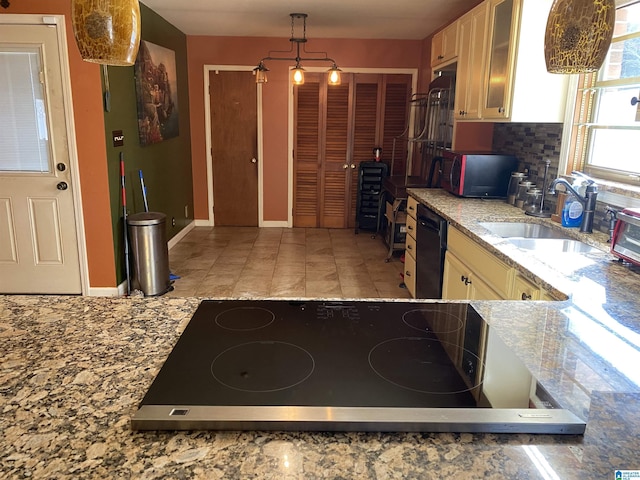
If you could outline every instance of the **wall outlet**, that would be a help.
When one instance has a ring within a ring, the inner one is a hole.
[[[189,207],[190,206],[186,205],[185,204],[184,211],[185,218],[188,218],[189,216]]]
[[[175,217],[172,217],[172,226],[174,227],[176,226],[176,222]]]

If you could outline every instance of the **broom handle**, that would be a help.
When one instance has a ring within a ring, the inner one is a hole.
[[[129,263],[129,251],[127,227],[127,214],[126,199],[125,176],[124,154],[120,151],[120,166],[121,186],[121,190],[123,210],[123,222],[124,224],[123,233],[125,260],[125,268],[127,284],[127,295],[130,295],[131,291],[130,266]]]

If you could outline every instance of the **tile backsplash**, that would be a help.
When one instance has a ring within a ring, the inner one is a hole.
[[[542,188],[544,177],[545,160],[551,161],[547,176],[547,184],[558,176],[558,171],[563,125],[556,123],[547,124],[529,123],[498,123],[494,125],[493,152],[514,155],[519,159],[519,172],[527,172],[529,181],[534,182],[537,187]],[[545,202],[551,211],[555,211],[556,197],[552,195],[546,195]]]
[[[546,159],[550,161],[547,183],[558,177],[558,173],[563,125],[556,123],[547,124],[525,123],[497,123],[494,125],[493,148],[494,152],[515,155],[519,160],[519,171],[528,171],[529,179],[541,188],[543,183],[544,168]],[[594,228],[605,233],[609,232],[610,223],[605,211],[608,205],[618,210],[622,209],[622,205],[628,206],[629,199],[619,196],[624,201],[617,205],[614,196],[603,194],[608,189],[605,185],[599,188],[601,192],[597,203]],[[545,205],[549,206],[550,211],[554,212],[557,201],[557,196],[547,194],[545,198]],[[607,197],[606,203],[600,200]]]
[[[548,124],[524,123],[498,123],[494,125],[493,150],[498,153],[515,155],[519,160],[519,171],[528,171],[529,179],[534,182],[537,186],[542,187],[545,162],[547,159],[551,162],[548,175],[548,181],[557,177],[560,153],[563,125],[558,123]]]

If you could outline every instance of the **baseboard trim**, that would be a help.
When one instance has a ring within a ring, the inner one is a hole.
[[[214,226],[213,222],[207,219],[208,220],[195,220],[195,226],[198,227],[212,227]]]
[[[290,227],[287,221],[263,221],[260,227],[263,228],[277,228],[275,227],[282,228],[288,228]]]
[[[89,291],[87,296],[105,297],[116,296],[121,296],[125,295],[126,289],[126,281],[116,287],[90,287]]]
[[[172,248],[184,238],[189,232],[195,228],[197,221],[192,221],[188,224],[184,228],[168,241],[168,249]]]

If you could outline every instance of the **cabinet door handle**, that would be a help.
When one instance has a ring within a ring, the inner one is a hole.
[[[407,249],[410,250],[412,250],[412,246],[411,245],[407,245]]]
[[[465,285],[468,285],[472,283],[472,281],[467,277],[463,275],[461,277],[461,281],[464,282]]]
[[[521,296],[521,299],[524,300],[530,300],[532,299],[532,295],[528,294],[527,295],[524,291]]]
[[[409,226],[407,226],[408,231],[409,230],[413,230],[413,228],[410,224]]]
[[[405,274],[406,276],[411,277],[411,273],[408,271],[406,271]]]

